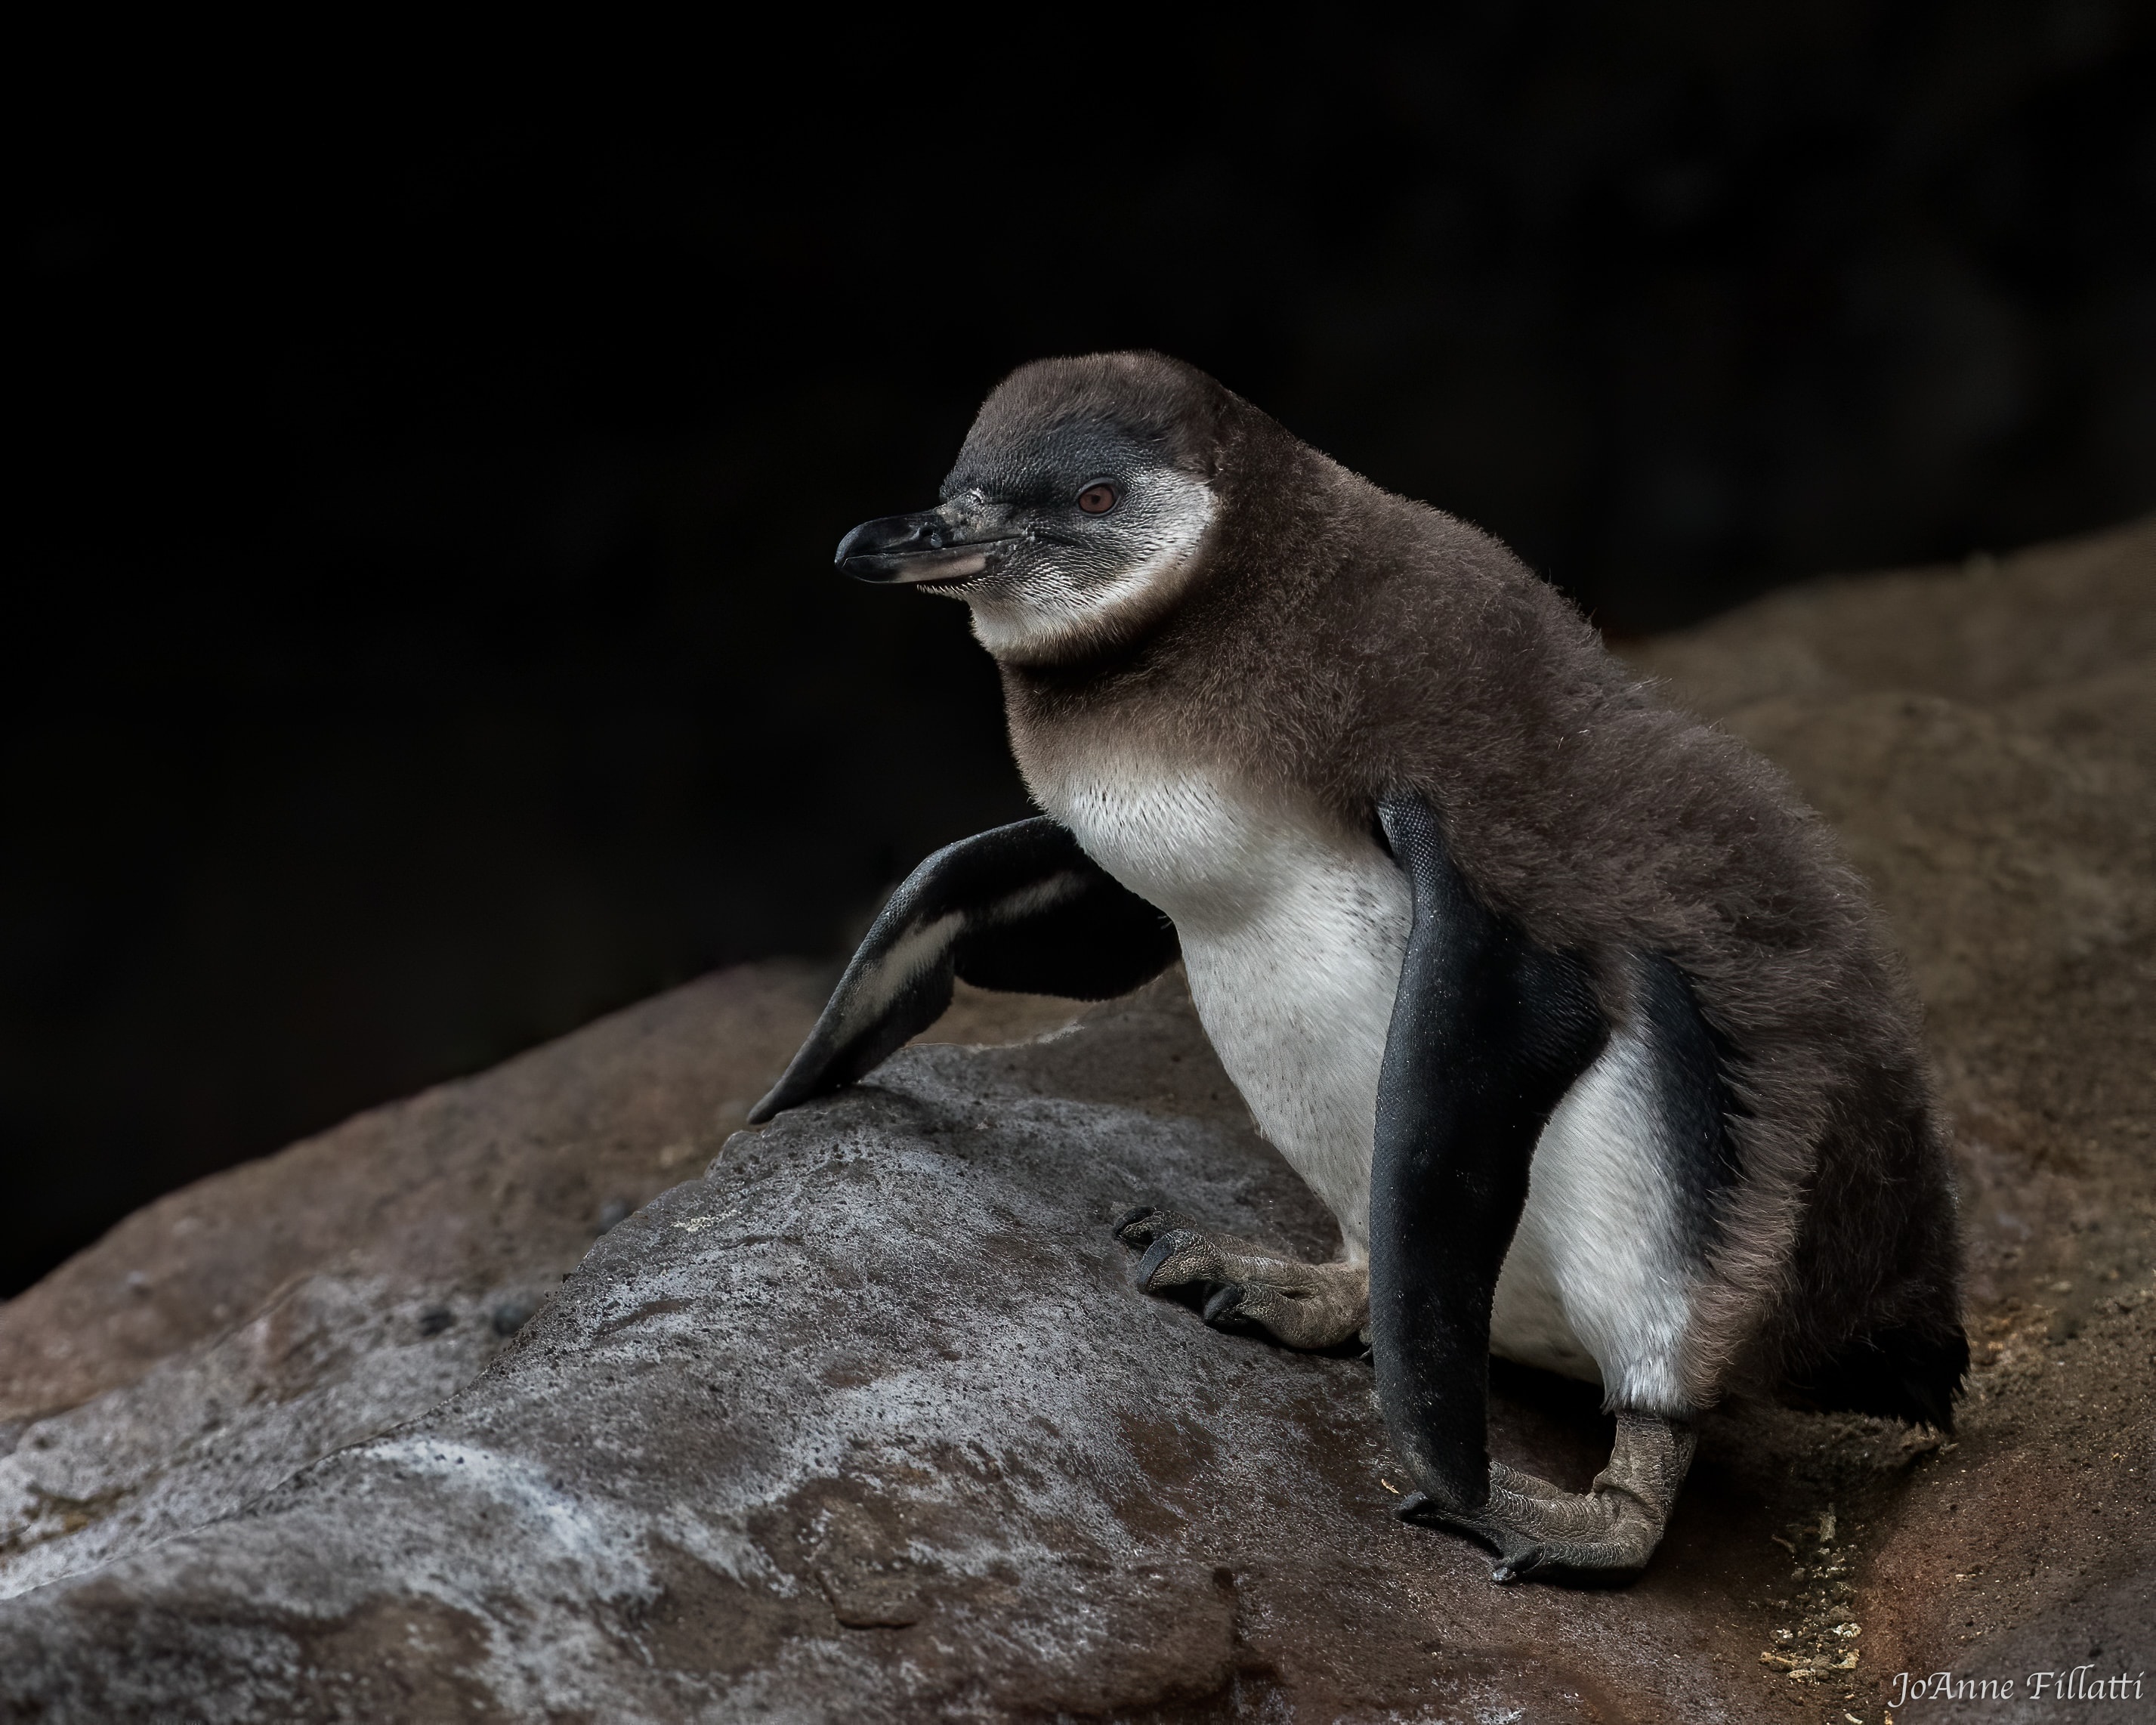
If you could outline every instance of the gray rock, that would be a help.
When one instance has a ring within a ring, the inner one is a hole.
[[[138,1383],[28,1427],[0,1467],[0,1599],[102,1564],[222,1516],[288,1478],[299,1466],[434,1407],[480,1373],[501,1344],[474,1312],[465,1322],[450,1307],[379,1280],[314,1276],[287,1286],[259,1313],[213,1343],[159,1364]]]

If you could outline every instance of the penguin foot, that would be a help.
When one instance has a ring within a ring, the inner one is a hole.
[[[1617,1581],[1643,1568],[1658,1544],[1695,1450],[1696,1435],[1689,1425],[1655,1414],[1620,1410],[1612,1460],[1584,1496],[1492,1461],[1487,1499],[1474,1509],[1453,1507],[1420,1491],[1404,1498],[1394,1512],[1400,1518],[1442,1526],[1477,1539],[1496,1553],[1490,1579],[1502,1585],[1523,1579]]]
[[[1199,1231],[1172,1212],[1142,1205],[1126,1213],[1114,1224],[1114,1234],[1126,1245],[1143,1250],[1135,1274],[1139,1286],[1148,1293],[1194,1282],[1213,1285],[1204,1309],[1204,1320],[1219,1328],[1260,1328],[1289,1348],[1316,1349],[1336,1346],[1357,1336],[1368,1323],[1368,1268],[1337,1262],[1314,1265],[1287,1258],[1246,1240]]]

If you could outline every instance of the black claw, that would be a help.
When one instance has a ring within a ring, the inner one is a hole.
[[[1546,1551],[1540,1545],[1530,1543],[1522,1547],[1514,1540],[1492,1541],[1500,1544],[1499,1561],[1491,1572],[1491,1581],[1502,1586],[1525,1579],[1548,1568]],[[1510,1544],[1515,1548],[1508,1553],[1501,1548]]]
[[[1497,1560],[1489,1574],[1493,1584],[1508,1585],[1552,1568],[1546,1547],[1476,1515],[1450,1511],[1421,1491],[1414,1491],[1404,1496],[1392,1511],[1397,1519],[1440,1527],[1475,1539],[1496,1552]]]
[[[1152,1281],[1170,1258],[1201,1238],[1191,1230],[1173,1229],[1155,1238],[1140,1260],[1136,1271],[1137,1283],[1141,1289],[1149,1291]]]
[[[1116,1237],[1127,1245],[1142,1246],[1148,1243],[1153,1236],[1150,1230],[1142,1233],[1134,1232],[1146,1221],[1162,1214],[1154,1206],[1141,1205],[1131,1209],[1122,1214],[1113,1224],[1112,1231]]]
[[[1221,1286],[1210,1296],[1203,1310],[1203,1319],[1209,1324],[1218,1325],[1233,1317],[1240,1312],[1245,1299],[1245,1290],[1238,1285],[1228,1284]]]

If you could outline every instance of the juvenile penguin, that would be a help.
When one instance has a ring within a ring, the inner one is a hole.
[[[986,987],[1106,999],[1183,959],[1198,1015],[1260,1127],[1337,1218],[1341,1257],[1311,1266],[1142,1208],[1116,1223],[1146,1288],[1209,1284],[1205,1317],[1313,1348],[1368,1336],[1388,1431],[1418,1487],[1402,1512],[1474,1536],[1497,1553],[1493,1576],[1638,1570],[1655,1549],[1691,1460],[1697,1416],[1738,1389],[1947,1427],[1967,1363],[1951,1171],[1928,1096],[1912,1006],[1861,885],[1782,776],[1730,737],[1666,708],[1609,655],[1579,613],[1488,535],[1347,472],[1202,372],[1157,354],[1120,353],[1032,363],[999,384],[982,408],[934,509],[856,527],[837,554],[847,574],[959,597],[1002,674],[1014,751],[1042,816],[947,847],[923,863],[882,911],[808,1041],[752,1121],[855,1081],[942,1012],[955,975]],[[1489,1459],[1486,1442],[1491,1352],[1599,1384],[1617,1424],[1614,1455],[1588,1493],[1573,1494]]]

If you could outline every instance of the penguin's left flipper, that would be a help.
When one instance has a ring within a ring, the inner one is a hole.
[[[1618,1447],[1590,1493],[1578,1497],[1489,1461],[1486,1446],[1491,1315],[1496,1281],[1526,1202],[1533,1147],[1560,1099],[1604,1048],[1609,1034],[1585,965],[1575,956],[1546,949],[1475,896],[1452,859],[1435,809],[1419,795],[1389,798],[1378,811],[1385,841],[1409,881],[1414,915],[1379,1080],[1370,1198],[1370,1329],[1380,1403],[1391,1437],[1421,1490],[1402,1512],[1468,1532],[1496,1549],[1500,1581],[1537,1573],[1636,1570],[1653,1550],[1691,1453],[1688,1431],[1655,1414],[1620,1409]]]
[[[1099,1001],[1129,992],[1166,969],[1179,954],[1178,938],[1169,919],[1116,882],[1087,856],[1070,832],[1050,819],[1034,818],[978,834],[933,853],[894,892],[855,953],[815,1026],[778,1084],[747,1116],[752,1125],[857,1081],[942,1015],[952,1000],[954,976],[981,988]]]

